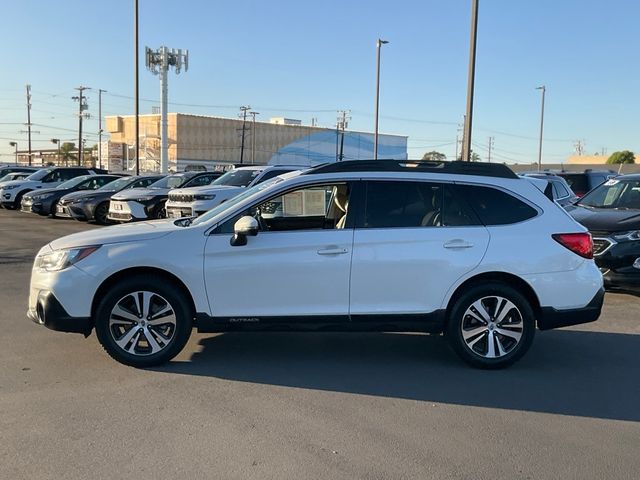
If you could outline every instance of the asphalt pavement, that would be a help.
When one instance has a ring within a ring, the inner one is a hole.
[[[29,276],[34,255],[40,247],[54,238],[89,228],[101,228],[70,220],[42,218],[32,215],[0,209],[0,479],[119,479],[123,478],[188,479],[637,479],[640,469],[640,297],[607,293],[602,318],[592,324],[535,334],[534,345],[524,359],[506,371],[482,371],[469,368],[456,357],[440,337],[414,334],[194,334],[183,352],[168,365],[148,371],[121,366],[105,354],[95,338],[50,331],[26,319]]]

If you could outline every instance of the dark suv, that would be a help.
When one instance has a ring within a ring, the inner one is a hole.
[[[544,191],[545,195],[563,207],[573,204],[579,197],[574,193],[566,180],[562,177],[554,173],[548,172],[524,172],[519,174],[526,177],[542,179],[548,182]]]
[[[593,237],[595,262],[603,274],[605,286],[609,288],[615,288],[640,292],[640,174],[631,174],[610,179],[580,199],[576,205],[568,209],[569,213],[579,222],[588,228]]]
[[[581,197],[591,190],[605,182],[608,179],[617,176],[617,172],[612,170],[599,170],[587,169],[583,172],[552,172],[565,179],[577,197]]]

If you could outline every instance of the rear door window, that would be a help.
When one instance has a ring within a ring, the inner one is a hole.
[[[504,225],[518,223],[527,220],[536,216],[538,211],[521,200],[506,192],[493,187],[470,185],[459,185],[454,186],[455,191],[463,196],[484,225],[490,226],[495,225]]]

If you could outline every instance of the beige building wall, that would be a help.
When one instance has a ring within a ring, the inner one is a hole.
[[[575,155],[569,157],[567,161],[568,164],[598,165],[606,164],[606,162],[610,155]],[[635,155],[635,163],[640,165],[640,155]]]

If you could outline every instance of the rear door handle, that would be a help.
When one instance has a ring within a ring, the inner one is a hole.
[[[444,248],[451,249],[464,249],[473,247],[474,245],[473,243],[469,242],[459,239],[454,239],[443,244]]]
[[[330,247],[331,248],[321,249],[317,251],[317,254],[322,255],[336,255],[345,254],[349,251],[346,248]]]

